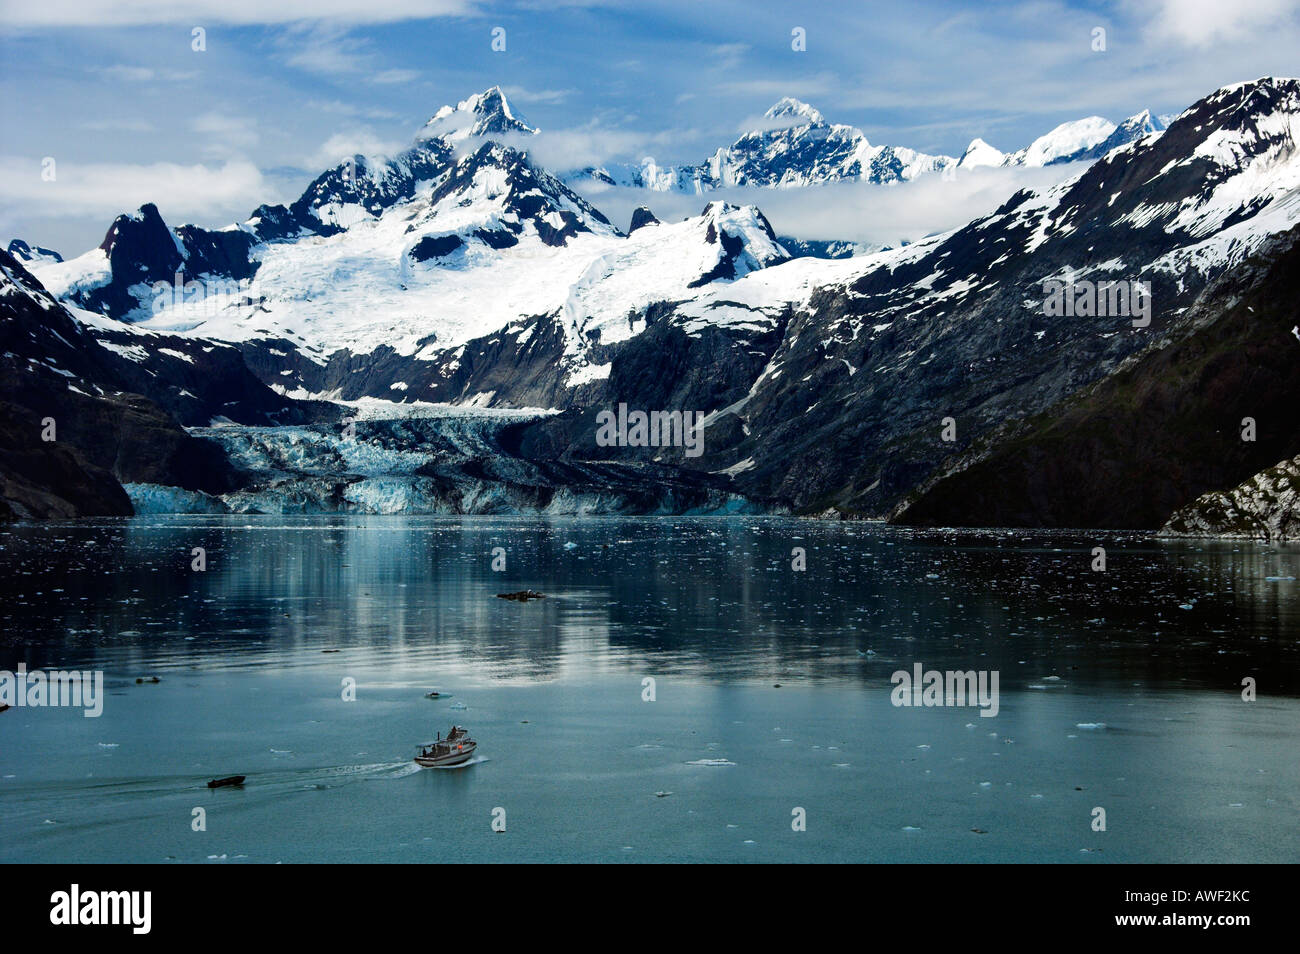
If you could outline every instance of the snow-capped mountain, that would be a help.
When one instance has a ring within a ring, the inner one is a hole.
[[[978,499],[994,510],[1001,485],[988,481],[976,496],[949,496],[944,488],[969,473],[1015,422],[1039,418],[1129,368],[1199,339],[1251,288],[1295,310],[1276,288],[1300,219],[1300,81],[1265,79],[1221,89],[1188,109],[1163,132],[1142,115],[1118,128],[1095,122],[1052,132],[1015,161],[1051,163],[1097,151],[1094,163],[1052,188],[1019,191],[993,212],[953,231],[898,248],[837,259],[792,256],[758,209],[712,202],[683,222],[664,222],[639,209],[625,234],[523,150],[532,129],[493,91],[438,113],[441,130],[481,129],[453,141],[423,133],[406,154],[332,169],[292,205],[223,230],[168,228],[152,206],[116,221],[102,247],[69,262],[32,266],[95,338],[141,368],[138,377],[158,394],[180,370],[159,356],[234,353],[291,408],[303,397],[551,410],[499,438],[503,454],[585,468],[594,461],[645,464],[708,476],[710,490],[809,512],[833,508],[906,520],[970,520],[952,509]],[[647,409],[694,409],[706,413],[705,454],[688,460],[679,449],[597,446],[595,411],[620,402]],[[808,107],[791,100],[778,106],[754,150],[793,149],[817,169],[846,169],[852,135],[836,132]],[[1135,325],[1130,314],[1051,315],[1043,305],[1046,281],[1150,283],[1150,322]],[[1161,522],[1177,506],[1250,465],[1232,484],[1291,453],[1284,435],[1261,447],[1268,460],[1219,454],[1213,471],[1171,450],[1179,469],[1139,520]],[[178,267],[197,292],[158,290],[149,283]],[[1122,489],[1102,483],[1095,492],[1118,510]],[[958,440],[939,441],[940,421],[956,420]],[[185,414],[218,414],[204,398]],[[482,120],[506,131],[483,134]],[[294,227],[265,231],[272,219]]]
[[[116,220],[99,248],[79,258],[42,269],[42,281],[75,306],[129,322],[139,329],[237,342],[260,351],[255,361],[280,364],[275,386],[294,393],[336,392],[350,398],[372,393],[416,399],[440,398],[456,376],[465,343],[501,330],[520,332],[536,316],[546,316],[565,343],[563,363],[570,382],[598,379],[604,362],[590,360],[591,345],[619,340],[637,323],[628,316],[657,300],[695,298],[705,285],[729,281],[790,257],[758,210],[711,202],[696,218],[670,225],[642,216],[634,235],[625,236],[591,205],[516,148],[491,139],[530,130],[496,89],[439,111],[407,151],[389,160],[357,158],[322,175],[290,207],[260,208],[243,225],[212,231],[186,225],[170,230],[152,204]],[[331,356],[370,354],[378,348],[416,362],[404,377],[366,385],[367,377],[328,370]],[[448,129],[456,144],[429,134]]]
[[[746,133],[699,165],[661,166],[651,157],[634,164],[611,164],[568,174],[565,181],[590,180],[612,185],[694,194],[735,186],[783,188],[811,186],[847,180],[884,184],[911,180],[922,174],[981,166],[1040,166],[1094,160],[1112,149],[1164,128],[1145,111],[1117,125],[1097,116],[1064,123],[1017,152],[1006,154],[977,137],[960,157],[931,155],[899,146],[873,145],[860,129],[828,122],[816,108],[793,98],[783,98],[765,113],[763,127]]]
[[[458,143],[471,138],[504,137],[514,134],[530,137],[539,131],[517,114],[499,86],[495,86],[479,94],[474,95],[453,106],[443,106],[431,117],[417,136],[419,140],[439,139],[451,143]]]
[[[1075,162],[1096,160],[1112,150],[1150,134],[1163,130],[1164,126],[1152,118],[1149,111],[1145,110],[1116,125],[1101,117],[1094,116],[1061,124],[1026,147],[1013,153],[1003,153],[980,138],[974,139],[957,162],[959,168],[1011,166],[1040,167]]]
[[[25,264],[35,263],[39,264],[56,263],[62,262],[63,258],[58,252],[39,246],[31,246],[26,241],[19,239],[12,239],[6,251],[19,262]]]
[[[614,165],[586,169],[569,177],[573,180],[586,178],[613,184],[663,191],[698,193],[733,186],[796,187],[845,180],[862,180],[880,184],[910,179],[922,173],[941,170],[954,161],[950,157],[932,156],[901,147],[872,145],[861,130],[846,125],[829,123],[817,109],[794,98],[784,98],[766,111],[764,127],[748,132],[698,165],[662,168],[650,157],[635,165]]]

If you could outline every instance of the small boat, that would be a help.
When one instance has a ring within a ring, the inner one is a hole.
[[[509,593],[501,593],[497,594],[497,598],[514,601],[523,602],[545,598],[545,594],[527,589],[525,590]]]
[[[476,743],[463,727],[453,725],[446,738],[439,737],[437,741],[421,745],[414,761],[422,767],[448,767],[463,764],[472,757],[476,749]]]
[[[207,783],[207,787],[212,788],[231,786],[242,786],[246,778],[244,775],[236,775],[212,780]]]

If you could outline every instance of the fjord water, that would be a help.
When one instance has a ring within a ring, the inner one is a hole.
[[[0,531],[0,669],[102,669],[107,695],[99,719],[68,708],[13,708],[0,714],[0,862],[910,861],[1182,862],[1293,861],[1300,852],[1300,583],[1300,550],[1245,543],[1167,543],[1132,534],[907,531],[870,524],[763,518],[154,517],[7,527]],[[890,675],[919,663],[927,669],[998,671],[1000,696],[996,718],[971,707],[894,707]],[[446,771],[415,768],[413,748],[457,722],[480,742],[474,764]],[[243,788],[207,789],[208,778],[245,773]],[[528,587],[547,598],[519,604],[494,595]],[[1107,548],[1107,571],[1091,570],[1095,545]],[[807,571],[791,570],[794,547],[806,550]],[[1257,700],[1241,699],[1245,677],[1257,680]],[[192,570],[194,547],[205,549],[206,571]],[[493,572],[493,548],[505,549],[506,570]],[[1094,808],[1105,809],[1106,831],[1093,831]],[[207,830],[195,831],[195,808],[204,808]],[[801,807],[807,830],[791,827]]]

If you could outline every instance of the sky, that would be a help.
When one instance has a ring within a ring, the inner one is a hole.
[[[660,164],[697,163],[756,124],[764,111],[784,95],[808,101],[831,121],[857,126],[874,142],[957,156],[975,136],[1011,152],[1064,121],[1098,114],[1114,122],[1147,108],[1155,115],[1176,113],[1219,86],[1265,75],[1300,75],[1300,0],[1069,0],[762,3],[721,0],[565,0],[501,3],[482,0],[68,0],[0,0],[0,244],[15,236],[74,256],[99,243],[115,215],[154,201],[169,224],[219,226],[243,220],[261,202],[291,201],[320,172],[351,154],[389,154],[401,150],[436,109],[498,84],[541,135],[538,148],[554,169],[654,157]],[[1061,173],[1026,170],[974,175],[955,195],[921,180],[897,188],[857,185],[798,196],[746,192],[784,234],[880,242],[952,226],[993,205],[1026,179],[1035,186]],[[616,192],[589,196],[620,225],[638,198]],[[649,195],[660,218],[700,211],[700,199]],[[803,29],[805,50],[793,49],[795,28]]]

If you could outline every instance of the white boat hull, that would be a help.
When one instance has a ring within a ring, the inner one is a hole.
[[[417,755],[414,760],[417,764],[423,767],[450,767],[463,764],[473,757],[476,747],[476,743],[468,743],[446,754],[438,755]]]

